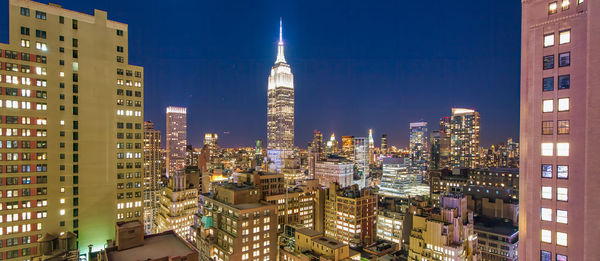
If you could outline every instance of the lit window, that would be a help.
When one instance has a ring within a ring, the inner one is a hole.
[[[542,143],[541,146],[541,152],[542,156],[553,156],[553,143]]]
[[[556,235],[557,236],[556,240],[557,245],[563,246],[567,246],[567,233],[559,232],[557,232]]]
[[[569,111],[569,98],[559,98],[558,101],[558,111]]]
[[[557,165],[557,178],[562,179],[568,179],[569,172],[568,167],[567,165]]]
[[[552,221],[552,209],[548,208],[541,208],[541,220],[546,221]]]
[[[569,156],[569,143],[557,143],[557,156]]]
[[[65,199],[63,198],[61,198],[60,201],[61,204],[64,204],[65,203]]]
[[[546,186],[542,186],[542,198],[545,199],[552,199],[552,187]]]
[[[570,6],[569,0],[563,0],[561,6],[563,11],[566,10],[570,9],[569,8],[569,4]]]
[[[557,9],[558,5],[557,2],[553,2],[548,5],[548,14],[553,14],[557,13]]]
[[[541,241],[547,243],[552,243],[552,234],[550,230],[541,229]]]
[[[566,224],[568,223],[568,216],[567,218],[568,212],[565,210],[557,210],[556,213],[556,222]]]
[[[563,188],[559,187],[558,189],[557,187],[557,200],[562,201],[568,201],[568,188]]]
[[[568,261],[567,256],[565,255],[557,254],[556,257],[556,261]]]
[[[543,112],[553,112],[553,100],[543,100]]]
[[[578,4],[582,4],[584,1],[585,0],[578,0]]]
[[[552,135],[553,133],[553,128],[554,122],[552,121],[542,121],[542,135]]]
[[[540,255],[540,261],[552,261],[552,253],[547,251],[541,250]]]
[[[551,34],[544,35],[544,47],[550,47],[554,45],[554,35],[553,33]]]
[[[570,124],[569,120],[558,120],[557,123],[558,134],[569,134],[570,130]]]
[[[564,30],[566,31],[561,31],[559,34],[559,44],[565,44],[570,43],[570,30]]]
[[[66,210],[62,209],[59,211],[60,215],[65,215],[65,211]]]

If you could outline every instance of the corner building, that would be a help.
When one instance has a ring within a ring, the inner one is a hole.
[[[600,205],[597,200],[600,189],[600,176],[598,172],[600,161],[600,89],[598,85],[600,81],[600,15],[593,12],[600,11],[600,2],[587,0],[557,1],[527,0],[522,2],[521,109],[520,139],[521,147],[519,199],[519,259],[548,261],[597,260],[600,255],[598,245],[600,221]]]
[[[89,244],[94,252],[100,250],[109,239],[115,239],[115,222],[120,221],[142,220],[142,204],[143,68],[128,64],[128,28],[126,24],[108,20],[106,12],[97,10],[91,15],[70,11],[53,4],[49,5],[23,0],[9,0],[9,44],[0,44],[0,82],[1,94],[0,153],[2,157],[0,163],[0,240],[3,246],[0,250],[0,259],[27,259],[40,253],[35,243],[41,235],[50,234],[56,236],[70,231],[77,235],[79,250],[86,254]]]

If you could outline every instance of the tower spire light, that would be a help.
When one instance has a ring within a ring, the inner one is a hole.
[[[279,32],[280,30],[279,34],[280,32],[279,37],[279,45],[282,45],[283,44],[282,37],[282,17],[280,17],[280,26],[279,30],[280,28]]]

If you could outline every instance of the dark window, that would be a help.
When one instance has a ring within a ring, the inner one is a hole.
[[[29,8],[21,7],[20,10],[20,14],[24,16],[30,16],[30,10]]]
[[[557,178],[562,179],[568,179],[569,174],[568,165],[557,165]]]
[[[74,19],[72,21],[72,28],[74,29],[78,29],[78,21]]]
[[[64,41],[64,36],[60,35],[59,38],[60,41]]]
[[[64,17],[63,16],[59,16],[59,22],[60,24],[64,24]]]
[[[570,124],[569,120],[558,120],[557,125],[557,130],[558,134],[569,134],[570,130]]]
[[[78,39],[74,38],[72,40],[72,46],[74,47],[78,47]]]
[[[73,58],[78,58],[78,51],[77,50],[73,50]]]
[[[553,91],[554,89],[554,78],[552,77],[546,77],[548,78],[543,78],[543,91]]]
[[[570,87],[570,75],[559,75],[558,78],[558,89],[569,89]]]
[[[124,57],[120,56],[117,56],[117,62],[122,63],[124,63]]]
[[[73,115],[78,115],[78,107],[73,107]]]
[[[117,46],[117,52],[123,53],[124,52],[124,48],[121,46]]]
[[[73,85],[73,93],[78,93],[78,85]]]
[[[570,52],[566,52],[564,53],[560,53],[559,56],[559,67],[571,66],[570,65]]]
[[[36,37],[46,39],[46,31],[38,30],[36,30]]]
[[[540,257],[540,261],[552,261],[552,253],[547,251],[541,250]]]
[[[554,167],[550,164],[542,164],[542,170],[541,168],[542,173],[542,175],[541,173],[542,178],[552,178],[553,174],[553,170],[552,167]]]
[[[548,55],[543,57],[543,68],[544,70],[549,69],[553,69],[554,67],[554,55]]]
[[[24,35],[30,35],[30,29],[27,27],[25,27],[21,26],[21,34]]]
[[[64,66],[65,63],[64,60],[60,59],[62,60],[59,60],[59,65]]]
[[[117,29],[116,32],[117,36],[123,36],[124,34],[123,30],[121,30]]]
[[[59,51],[60,53],[64,53],[64,47],[59,47]]]
[[[45,12],[37,11],[36,12],[36,17],[37,19],[46,20],[46,14]]]
[[[78,82],[78,74],[74,73],[72,76],[73,80],[72,78],[73,82]]]

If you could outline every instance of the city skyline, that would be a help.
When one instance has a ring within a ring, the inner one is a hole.
[[[296,91],[296,146],[304,147],[311,139],[313,130],[318,129],[327,137],[333,132],[339,135],[367,136],[368,129],[373,129],[377,145],[382,134],[387,134],[390,146],[408,146],[408,123],[423,120],[434,124],[453,107],[474,108],[482,114],[482,146],[488,146],[518,135],[519,44],[509,39],[519,38],[520,3],[440,3],[440,10],[472,14],[477,7],[485,10],[472,17],[427,12],[427,3],[349,3],[339,6],[326,1],[321,11],[291,3],[275,3],[270,7],[266,2],[230,4],[246,8],[229,8],[220,3],[192,4],[191,8],[175,9],[163,3],[147,6],[134,1],[125,3],[60,1],[65,8],[91,13],[94,8],[110,11],[110,19],[121,21],[136,29],[130,37],[138,48],[129,51],[132,63],[144,65],[149,76],[146,95],[145,119],[156,123],[156,128],[165,133],[164,108],[171,106],[188,107],[189,113],[190,144],[201,145],[204,133],[218,133],[223,147],[250,146],[259,138],[266,141],[263,121],[266,115],[266,79],[276,54],[279,18],[283,17],[285,27],[286,59],[294,68]],[[422,18],[409,13],[401,19],[389,13],[404,10],[421,10]],[[413,41],[404,41],[401,23],[419,24],[406,31]],[[349,112],[366,120],[361,126],[342,116]],[[374,12],[352,18],[361,7],[372,8]],[[219,10],[219,16],[203,10]],[[361,104],[356,110],[346,104]],[[197,10],[202,15],[192,15],[191,10]],[[6,12],[6,6],[0,6],[0,12]],[[7,42],[7,32],[0,39]],[[311,13],[312,20],[302,19]],[[131,7],[141,11],[130,13]],[[192,28],[197,31],[192,35],[188,32]],[[431,91],[440,93],[432,98]],[[384,14],[379,17],[372,15],[380,12]],[[434,62],[427,64],[423,62],[429,59]]]

